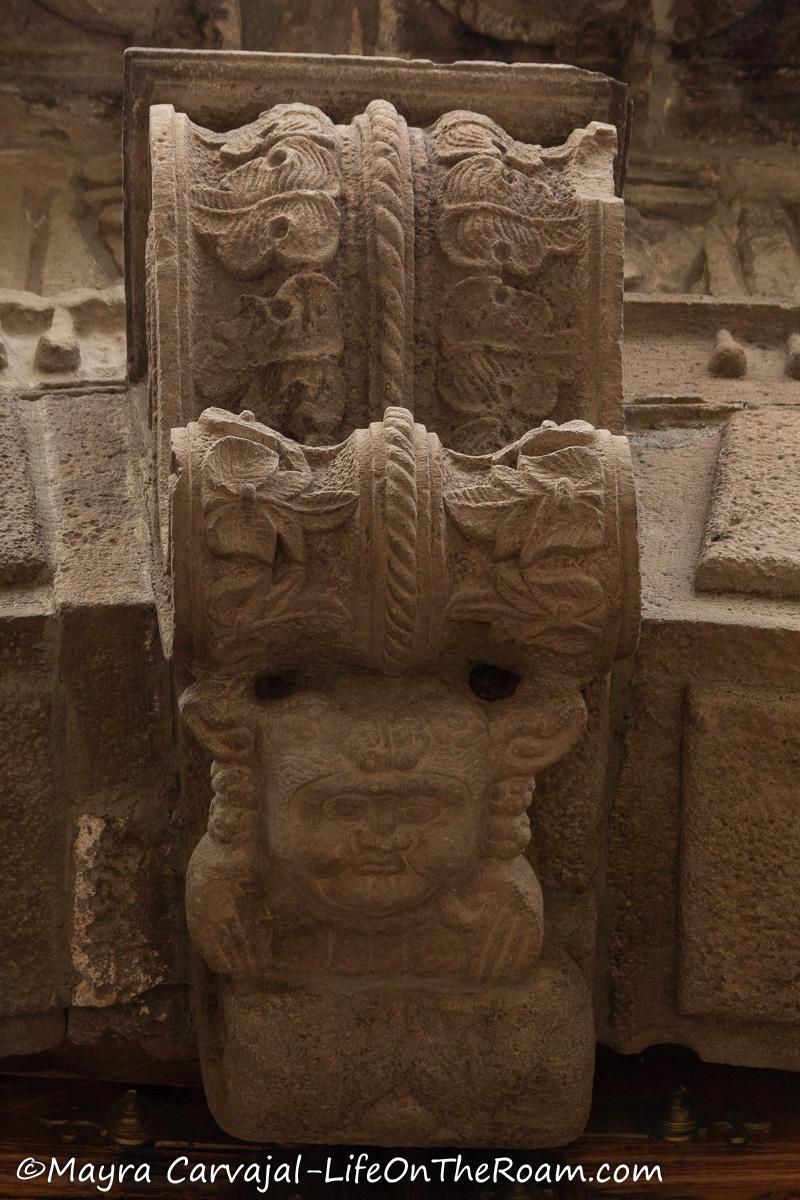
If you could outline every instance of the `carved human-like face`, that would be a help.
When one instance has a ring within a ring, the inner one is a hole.
[[[300,888],[316,908],[324,909],[333,917],[383,918],[416,909],[468,871],[479,855],[482,803],[460,780],[432,773],[391,771],[376,773],[355,771],[345,777],[338,775],[312,781],[290,794],[271,796],[265,823],[270,857],[282,876]]]

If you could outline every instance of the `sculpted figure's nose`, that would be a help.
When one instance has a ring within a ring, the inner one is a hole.
[[[373,802],[369,809],[365,832],[367,843],[387,849],[394,848],[397,842],[397,828],[394,802],[384,797]]]

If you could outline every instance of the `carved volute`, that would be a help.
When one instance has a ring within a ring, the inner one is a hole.
[[[516,141],[486,115],[446,111],[427,128],[411,128],[393,105],[377,98],[345,125],[306,103],[278,104],[242,128],[212,133],[165,105],[151,112],[152,206],[148,244],[150,362],[165,580],[161,625],[174,659],[182,717],[211,761],[211,816],[188,865],[187,900],[205,1084],[216,1119],[233,1134],[257,1140],[546,1145],[575,1136],[585,1119],[592,1073],[593,1029],[586,961],[578,963],[562,924],[551,922],[528,843],[535,778],[581,739],[587,722],[586,689],[636,646],[639,594],[634,496],[627,443],[620,433],[621,207],[613,192],[614,128],[594,122],[548,149]],[[184,785],[190,810],[207,802],[196,770],[186,768]]]

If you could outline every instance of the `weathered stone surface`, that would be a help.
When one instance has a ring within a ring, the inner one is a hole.
[[[93,1048],[113,1059],[114,1054],[126,1054],[124,1069],[149,1073],[153,1061],[196,1060],[196,1037],[193,1026],[188,986],[163,986],[144,991],[128,1002],[105,1006],[74,1006],[69,1009],[67,1030],[70,1043],[76,1046]],[[139,1048],[137,1056],[131,1064],[133,1047]]]
[[[124,299],[121,285],[102,290],[79,289],[54,296],[42,296],[29,292],[0,289],[0,334],[3,340],[5,362],[0,369],[0,392],[71,386],[89,381],[95,384],[122,383],[125,371]]]
[[[683,1013],[749,1022],[789,1022],[800,1026],[800,914],[795,900],[800,886],[800,859],[796,853],[800,832],[800,808],[797,803],[797,774],[800,763],[800,695],[751,689],[728,690],[712,685],[691,689],[686,717],[682,783],[682,853],[680,884],[681,947],[679,1007]]]
[[[31,419],[32,407],[15,400],[0,401],[0,523],[0,584],[5,586],[41,580],[48,572],[48,558],[44,542],[44,532],[36,485],[37,475],[35,440],[39,431]]]
[[[62,1040],[65,1018],[41,1014],[68,1005],[117,1006],[160,984],[180,978],[183,923],[178,902],[180,858],[170,769],[170,696],[158,639],[148,565],[147,532],[127,396],[51,394],[32,401],[3,401],[9,515],[20,517],[11,530],[0,604],[6,674],[3,838],[7,849],[3,886],[4,926],[2,1012],[26,1018],[4,1029],[9,1044],[22,1054]]]
[[[616,154],[608,142],[587,140],[584,149],[597,144],[600,164],[613,157],[615,188],[621,187],[627,122],[623,87],[608,79],[571,68],[518,64],[511,70],[501,64],[461,63],[446,69],[432,63],[379,60],[226,54],[212,60],[191,54],[158,56],[143,50],[127,54],[126,118],[127,208],[126,241],[130,363],[136,380],[146,375],[145,324],[145,249],[151,196],[141,166],[148,158],[150,106],[171,104],[197,122],[212,121],[215,128],[233,130],[271,106],[295,100],[317,106],[334,124],[347,126],[378,96],[393,105],[410,128],[424,129],[468,100],[471,109],[490,118],[514,141],[551,147],[564,141],[573,131],[596,122],[613,124],[617,131]],[[172,132],[159,128],[160,146],[153,146],[154,163],[162,159],[162,169],[156,171],[155,207],[167,210],[170,187],[183,195],[187,183],[218,186],[226,169],[219,139],[217,161],[206,159],[206,179],[181,169],[171,186],[167,170],[170,159],[179,149],[185,119],[177,117]],[[612,224],[602,235],[608,238],[608,274],[603,278],[609,294],[608,314],[616,313],[617,260],[613,242],[621,236],[620,223],[604,205]],[[605,170],[598,169],[593,180],[585,174],[586,195],[606,196]],[[345,176],[358,188],[360,159],[344,166]],[[416,219],[427,225],[423,184]],[[345,228],[341,245],[352,255],[358,250]],[[414,175],[424,167],[415,135]],[[193,248],[179,243],[182,264]],[[357,135],[358,125],[348,133],[350,142]],[[192,124],[192,138],[204,136]],[[598,330],[604,342],[612,331]]]
[[[544,887],[582,892],[593,882],[598,865],[604,808],[609,735],[608,718],[608,679],[602,676],[585,691],[588,718],[586,735],[565,757],[544,772],[537,782],[532,814],[532,857]]]
[[[121,5],[115,0],[7,0],[3,10],[4,40],[0,56],[0,76],[6,85],[18,86],[30,95],[42,98],[78,92],[100,95],[118,95],[121,89],[119,58],[126,45],[202,47],[208,49],[239,46],[240,35],[238,0],[142,0],[131,6]]]
[[[691,1046],[706,1060],[800,1070],[800,1026],[785,1007],[794,985],[786,982],[787,960],[777,968],[776,943],[797,955],[791,941],[794,918],[782,933],[790,892],[775,907],[766,900],[772,883],[758,874],[759,855],[792,874],[796,858],[791,853],[797,818],[793,799],[778,803],[776,792],[738,793],[737,764],[730,745],[701,769],[714,774],[714,792],[704,795],[700,827],[696,802],[683,799],[681,748],[687,738],[696,745],[696,728],[685,729],[685,693],[742,694],[742,688],[798,690],[798,629],[754,629],[751,624],[645,623],[637,673],[619,698],[628,715],[624,766],[615,788],[610,820],[608,889],[602,918],[608,923],[609,1013],[600,1023],[599,1037],[627,1054],[659,1042]],[[765,729],[757,734],[746,771],[772,780],[782,767]],[[740,794],[741,824],[721,839],[711,832],[709,821],[722,833]],[[747,744],[739,733],[742,763],[749,753],[753,700],[747,701]],[[724,933],[720,905],[743,918]],[[691,913],[680,887],[692,862]],[[728,873],[722,859],[746,853],[744,866]],[[771,817],[758,828],[760,794]],[[732,1009],[747,994],[754,1003],[750,1011]],[[699,832],[706,852],[689,844]],[[685,986],[691,999],[688,1006],[682,998]],[[756,929],[762,936],[755,951]],[[741,840],[734,853],[733,837]]]
[[[633,438],[640,512],[644,625],[635,669],[620,673],[615,686],[616,725],[623,740],[623,753],[611,755],[609,831],[606,884],[600,907],[600,928],[605,928],[608,974],[597,995],[607,994],[608,1012],[599,1011],[599,1038],[627,1053],[658,1042],[690,1045],[705,1059],[751,1065],[800,1068],[798,1024],[753,1016],[681,1011],[679,996],[685,949],[685,918],[680,916],[683,864],[694,855],[694,879],[707,881],[735,912],[759,912],[760,879],[754,870],[743,870],[712,886],[705,859],[713,860],[713,847],[694,852],[689,845],[698,825],[688,828],[682,748],[696,735],[686,728],[687,693],[741,696],[751,688],[756,713],[763,694],[793,694],[800,691],[800,604],[748,595],[698,592],[694,585],[697,549],[701,544],[707,503],[719,451],[720,429],[698,428],[649,429]],[[744,847],[763,838],[767,853],[775,830],[788,848],[794,842],[794,802],[777,800],[778,789],[768,789],[776,801],[763,832],[758,827],[758,806],[737,828]],[[743,757],[753,752],[747,771],[762,772],[765,780],[785,768],[790,777],[794,768],[766,745],[771,730],[754,715],[760,727],[750,741],[749,732],[730,733]],[[707,771],[724,773],[726,789],[737,795],[736,759],[730,748],[708,756]],[[710,818],[725,820],[726,794],[721,783],[707,791]],[[706,926],[707,907],[699,904],[692,913],[695,940]],[[767,982],[757,967],[750,984],[763,997]]]
[[[797,533],[797,514],[800,501],[800,420],[794,410],[772,410],[733,416],[724,430],[711,494],[702,549],[696,575],[696,586],[703,591],[754,593],[765,596],[800,598],[800,540]]]
[[[266,1128],[273,1131],[277,1140],[396,1145],[474,1145],[477,1137],[486,1145],[512,1146],[549,1145],[571,1140],[584,1125],[588,1112],[594,1051],[589,1004],[575,965],[566,958],[545,957],[531,980],[511,989],[450,994],[388,989],[263,990],[242,981],[224,993],[225,1053],[221,1070],[205,1078],[209,1102],[215,1113],[236,1113],[240,1136],[260,1141]]]
[[[2,978],[0,982],[0,1011],[4,1015],[40,1013],[65,1003],[69,979],[64,934],[67,909],[67,855],[69,828],[66,808],[59,787],[54,751],[51,642],[53,630],[46,617],[15,617],[6,611],[0,621],[0,640],[3,668],[0,684],[0,713],[3,731],[1,809],[4,866],[1,878],[3,921]]]
[[[186,893],[190,931],[226,1006],[226,1033],[214,1033],[215,1017],[204,1017],[204,1039],[224,1038],[222,1059],[205,1054],[204,1068],[218,1119],[244,1136],[329,1137],[307,1083],[277,1123],[260,1084],[242,1100],[238,1043],[239,1001],[220,977],[263,981],[255,1005],[264,1021],[279,1000],[284,980],[298,980],[315,1006],[336,980],[371,979],[373,989],[405,992],[406,1023],[426,1007],[423,980],[460,995],[465,988],[545,987],[538,959],[544,935],[540,886],[523,856],[532,773],[560,757],[580,733],[586,713],[575,681],[591,675],[630,631],[637,586],[631,576],[631,502],[619,442],[581,423],[535,430],[516,446],[517,472],[501,464],[506,452],[471,460],[449,454],[403,409],[388,409],[385,418],[336,448],[301,448],[252,421],[213,409],[176,436],[177,481],[173,516],[177,656],[203,666],[181,702],[186,720],[214,756],[212,819],[190,862]],[[513,592],[516,556],[534,561],[537,547],[561,551],[548,573],[559,614],[541,618]],[[576,1094],[543,1125],[529,1101],[519,1125],[506,1110],[497,1143],[564,1137],[586,1102]],[[449,1096],[410,1103],[416,1084],[406,1075],[400,1105],[415,1115],[406,1133],[436,1142]],[[599,803],[596,781],[577,765],[591,828],[576,848],[579,887],[592,879]],[[561,908],[550,934],[562,932],[586,969],[591,960],[592,905],[575,922]],[[337,1135],[382,1142],[395,1106],[369,1111]],[[488,648],[463,622],[499,623],[504,667],[470,667]],[[592,572],[610,570],[620,576],[602,590],[618,596],[619,610],[606,618],[587,606]],[[458,1141],[488,1134],[465,1115],[452,1120]],[[366,1093],[379,1086],[374,1045],[382,1027],[371,1031],[372,1067],[360,1085]],[[296,1012],[269,1036],[271,1046],[295,1037]],[[515,1055],[507,1030],[497,1027],[498,1054]],[[486,542],[506,565],[485,574]],[[537,466],[560,474],[561,501]],[[312,722],[317,732],[313,752],[298,734]],[[572,1058],[565,1065],[575,1086],[582,1069]],[[614,631],[609,646],[597,621],[605,619]],[[390,686],[380,676],[414,671]],[[554,1072],[550,1050],[536,1070]],[[377,676],[354,671],[352,664],[373,667]],[[400,575],[394,538],[404,547]],[[270,1096],[277,1076],[269,1060]],[[617,479],[603,498],[605,478]]]
[[[427,129],[413,128],[389,101],[373,101],[343,125],[309,104],[278,104],[241,129],[214,135],[165,104],[152,108],[151,369],[159,389],[156,424],[160,529],[166,534],[171,429],[198,417],[206,403],[253,413],[258,420],[295,439],[325,446],[382,414],[387,405],[410,407],[455,449],[470,453],[498,448],[543,418],[559,420],[571,414],[616,431],[621,427],[620,380],[622,209],[614,194],[615,133],[598,121],[570,132],[563,143],[546,149],[517,140],[484,113],[442,112]],[[452,77],[428,64],[383,63],[383,78],[406,108],[435,114],[454,86]],[[564,108],[609,105],[612,99],[590,76],[556,74]],[[277,90],[281,71],[290,95],[305,87],[320,92],[318,67],[293,58],[270,61],[269,85]],[[149,59],[132,56],[130,160],[132,172],[142,100],[162,83],[146,75]],[[364,84],[358,66],[333,63],[331,87],[340,112],[353,112],[344,87]],[[564,123],[564,113],[547,100],[538,124],[531,108],[511,118],[537,137]],[[485,93],[494,82],[495,108],[509,112],[508,78],[495,69],[496,81],[475,68],[474,77]],[[134,212],[129,228],[131,255],[143,255],[146,212]],[[222,107],[237,59],[225,60],[211,96]],[[143,295],[132,278],[132,336],[140,336]],[[518,75],[520,103],[527,92],[528,73]],[[545,77],[535,71],[530,78],[541,96]],[[175,56],[174,68],[188,68],[192,56]],[[591,296],[598,295],[602,316],[595,321]],[[260,63],[251,57],[241,64],[247,74]],[[372,290],[363,287],[365,272],[375,281]],[[420,89],[410,92],[409,70]]]
[[[188,863],[186,901],[190,937],[202,961],[195,972],[202,1067],[212,1110],[227,1130],[252,1139],[538,1145],[571,1137],[585,1118],[591,1062],[590,996],[607,702],[603,672],[636,644],[639,595],[634,494],[626,441],[579,419],[524,428],[547,413],[620,422],[621,211],[613,189],[614,130],[593,122],[550,149],[517,140],[486,114],[457,110],[440,114],[428,128],[410,127],[391,102],[375,99],[344,124],[308,103],[279,103],[240,129],[217,135],[163,105],[151,112],[152,208],[147,249],[151,388],[159,469],[158,515],[173,587],[161,623],[173,654],[185,722],[212,759],[210,820]],[[592,704],[591,744],[551,783],[534,858],[558,898],[545,926],[541,885],[526,852],[534,777],[576,745],[587,719],[584,689]],[[453,85],[449,73],[414,65],[430,97]],[[182,781],[204,801],[208,788],[191,768]],[[316,92],[320,83],[301,61],[288,66]],[[404,1027],[402,1050],[389,1030]]]
[[[54,585],[58,604],[77,610],[83,607],[148,604],[152,602],[148,538],[141,483],[137,470],[130,410],[125,393],[69,395],[47,394],[37,402],[46,469],[56,513],[54,536],[56,564]]]
[[[656,299],[640,294],[628,294],[625,307],[624,386],[626,402],[637,403],[666,395],[692,397],[711,405],[736,404],[754,408],[797,405],[800,385],[787,371],[787,341],[800,326],[800,313],[796,305],[755,300],[738,301],[701,296],[662,296]],[[721,330],[726,330],[744,353],[744,373],[733,378],[712,374],[711,368]]]
[[[648,0],[608,0],[590,5],[572,0],[560,4],[547,0],[532,4],[524,0],[395,0],[391,3],[373,4],[358,0],[241,0],[242,47],[253,50],[362,55],[398,54],[407,57],[428,57],[440,62],[491,60],[506,62],[569,63],[620,78],[637,89],[645,85],[649,72],[649,49],[652,38],[652,22]]]
[[[66,1031],[66,1015],[64,1009],[54,1009],[43,1013],[27,1013],[14,1016],[0,1017],[0,1058],[37,1054],[57,1047],[63,1042]]]

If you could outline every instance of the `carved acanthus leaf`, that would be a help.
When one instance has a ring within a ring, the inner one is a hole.
[[[204,196],[197,198],[195,205],[195,223],[197,230],[212,238],[220,261],[232,274],[247,280],[259,276],[274,262],[291,267],[326,264],[332,260],[338,247],[339,227],[339,212],[335,202],[329,195],[319,192],[296,192],[265,198],[245,207],[236,207],[233,198],[218,190],[210,194],[204,189]]]
[[[262,114],[254,121],[238,130],[227,139],[220,150],[221,159],[230,162],[243,162],[259,154],[264,154],[280,140],[299,136],[310,139],[322,146],[332,148],[334,144],[334,123],[320,110],[313,106],[297,103],[278,104]]]
[[[285,137],[264,155],[244,163],[225,174],[223,189],[198,190],[196,198],[215,196],[224,202],[219,207],[243,207],[266,197],[306,190],[320,190],[334,196],[339,194],[340,186],[337,162],[333,152],[316,144],[305,136]],[[226,198],[230,198],[231,204],[225,203]],[[216,206],[207,198],[206,203]]]
[[[470,537],[494,543],[493,558],[498,561],[517,555],[524,567],[550,550],[582,551],[598,547],[603,541],[603,483],[602,468],[596,452],[582,447],[570,447],[539,456],[520,455],[516,469],[499,464],[492,468],[489,482],[452,488],[445,494],[448,511],[461,531]]]

